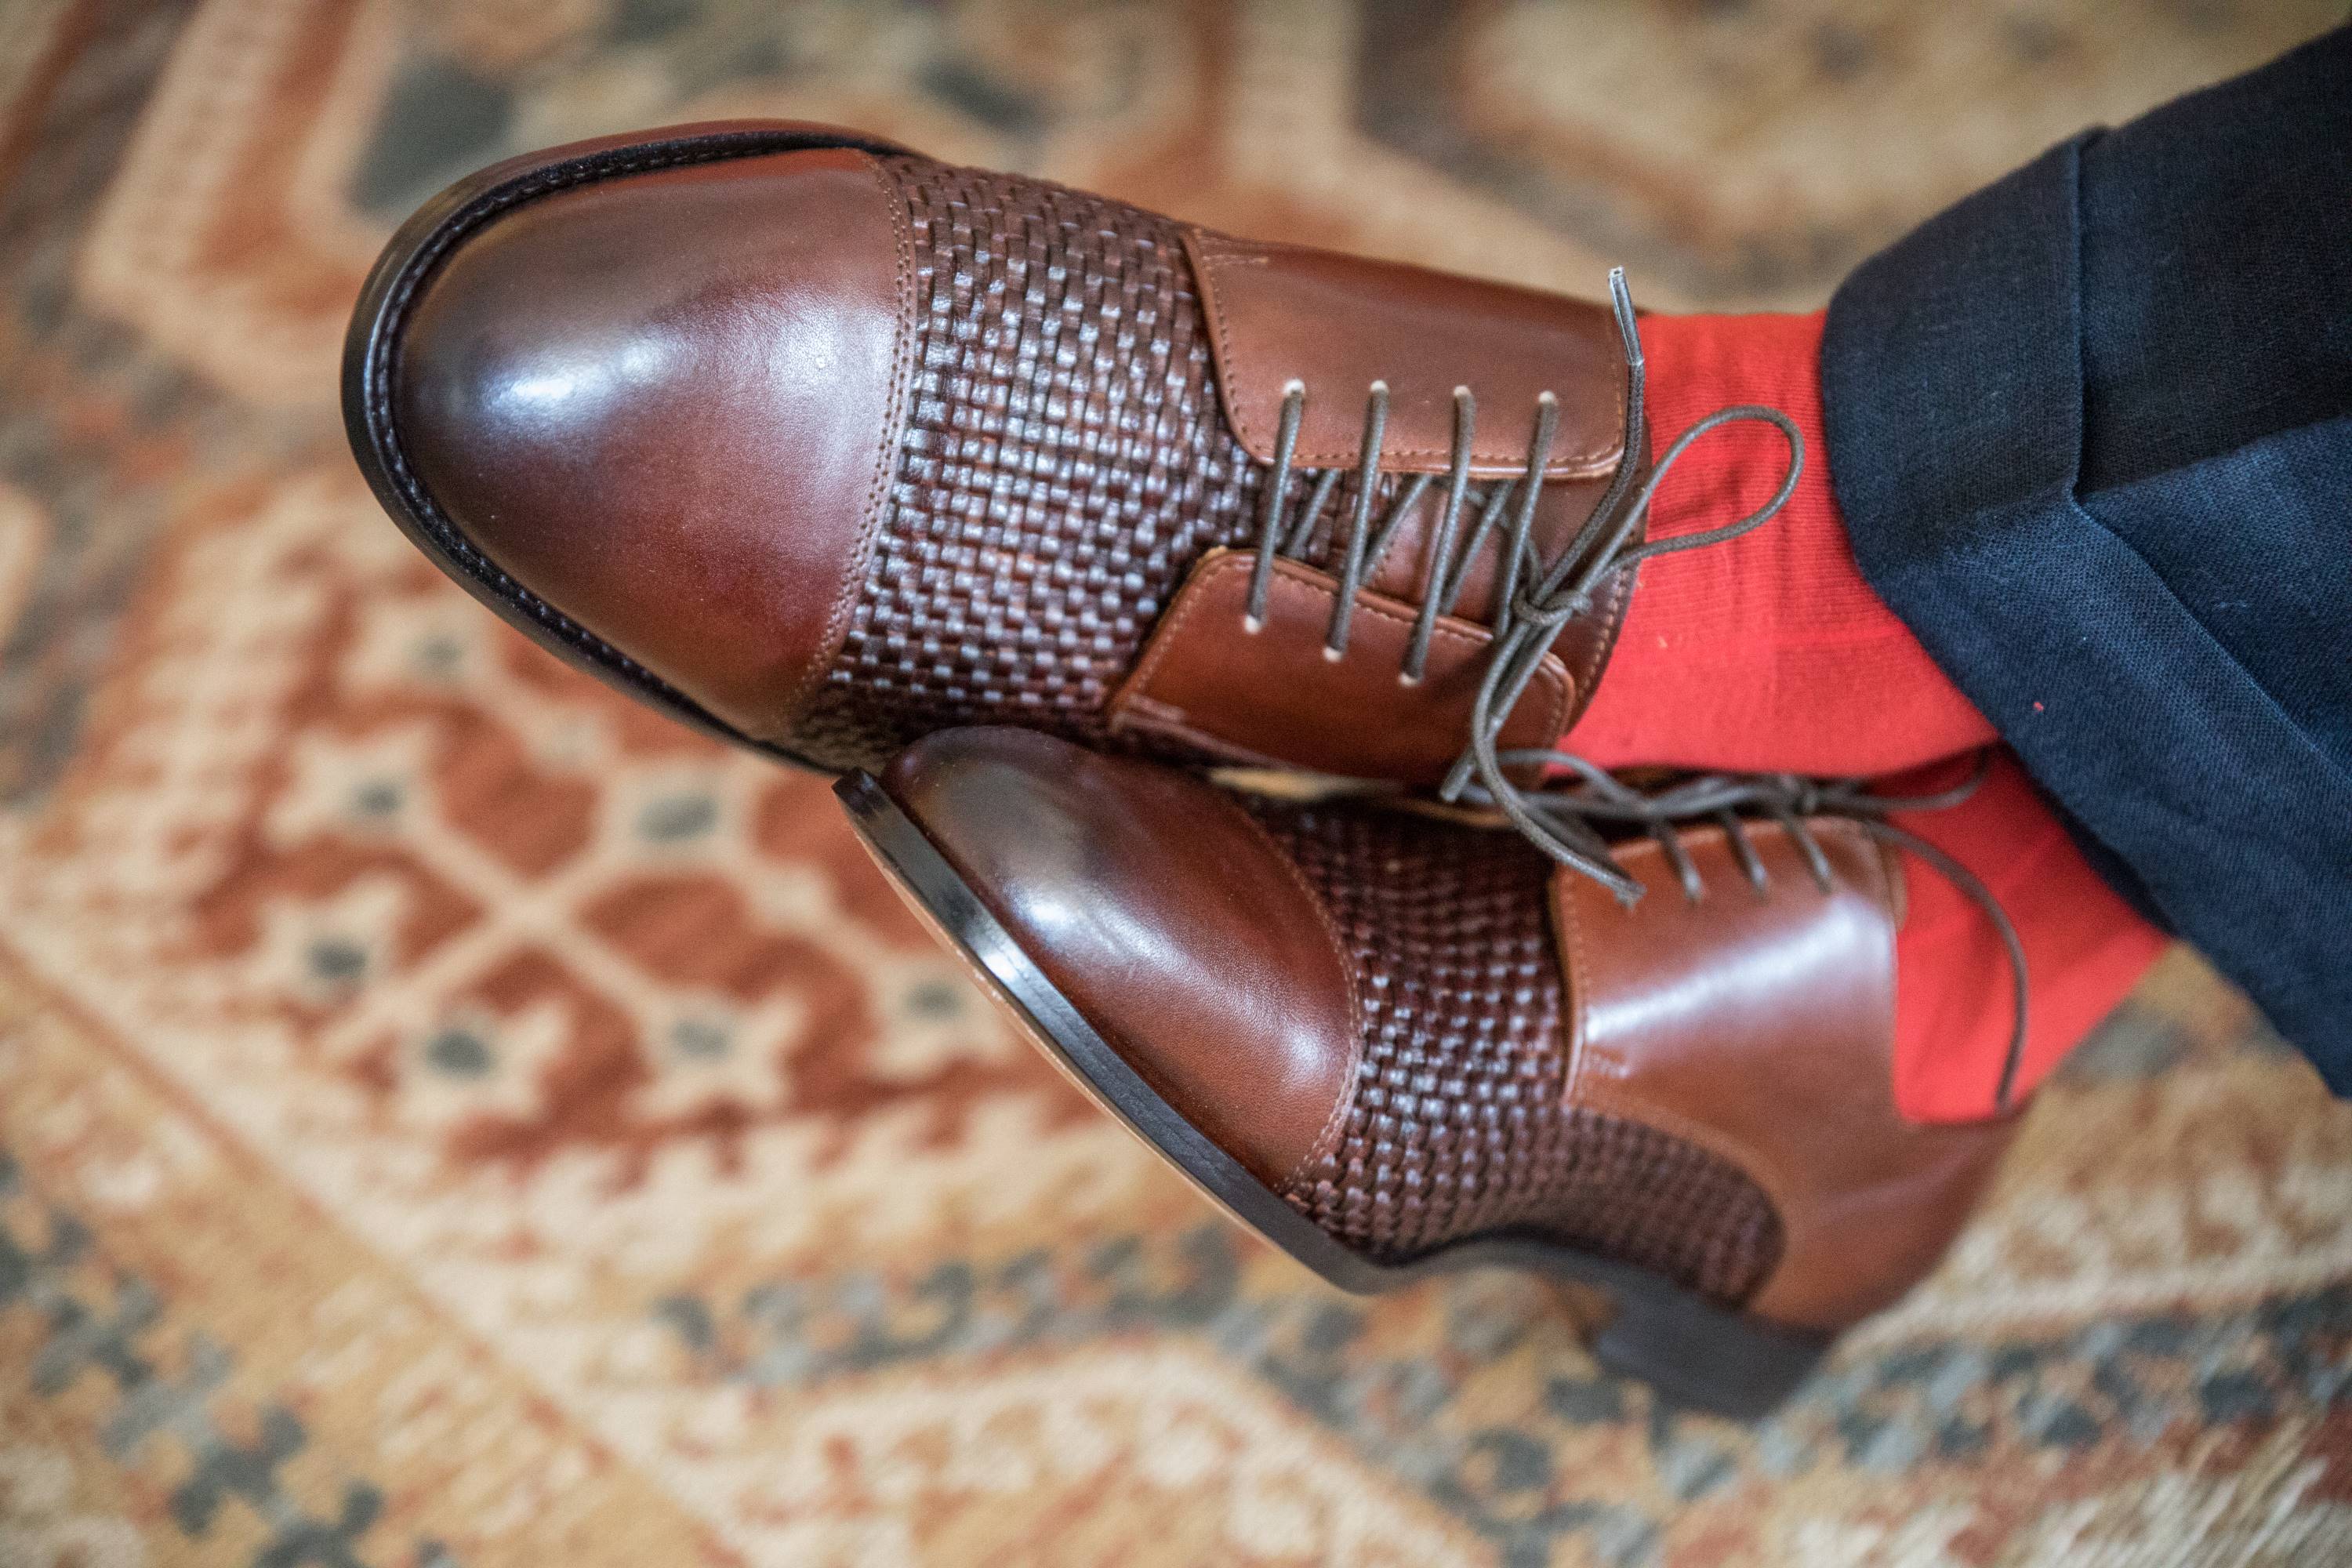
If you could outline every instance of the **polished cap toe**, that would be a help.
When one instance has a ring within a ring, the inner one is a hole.
[[[1229,794],[1193,776],[1129,759],[1104,756],[1030,731],[979,729],[940,732],[910,747],[882,775],[883,789],[951,864],[1039,969],[1163,1100],[1267,1184],[1280,1190],[1332,1134],[1356,1074],[1360,1032],[1351,973],[1328,915],[1274,844]]]
[[[822,147],[629,172],[611,172],[515,204],[457,238],[398,326],[391,399],[393,429],[418,482],[452,526],[520,586],[741,733],[779,738],[839,647],[898,443],[909,330],[904,205],[870,153]]]

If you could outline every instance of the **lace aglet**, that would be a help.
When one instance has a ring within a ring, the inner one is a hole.
[[[1439,787],[1438,799],[1450,805],[1456,802],[1467,785],[1475,764],[1474,755],[1466,752],[1458,759]]]
[[[1609,288],[1613,313],[1622,339],[1629,366],[1638,368],[1643,363],[1643,354],[1636,325],[1635,313],[1623,268],[1620,266],[1610,268]]]

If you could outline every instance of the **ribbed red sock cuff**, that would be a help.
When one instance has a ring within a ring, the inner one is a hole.
[[[1607,767],[1653,763],[1729,770],[1865,776],[1916,766],[1990,743],[1995,733],[1861,576],[1830,486],[1818,365],[1822,316],[1648,316],[1642,321],[1654,447],[1659,451],[1689,425],[1727,404],[1768,404],[1793,417],[1805,437],[1804,473],[1788,507],[1759,529],[1732,542],[1654,560],[1643,568],[1621,638],[1590,708],[1567,738],[1570,748]],[[1735,521],[1769,498],[1785,468],[1785,442],[1774,429],[1742,423],[1709,434],[1686,453],[1663,485],[1648,524],[1653,538],[1688,533]]]
[[[2029,966],[2028,1034],[2012,1098],[2021,1100],[2128,992],[2168,944],[2168,938],[2139,917],[2093,869],[2012,757],[2000,752],[1981,787],[1961,805],[1942,811],[1900,815],[1893,820],[1953,857],[1985,881],[2017,930]],[[1906,857],[1906,914],[1896,939],[1895,1100],[1904,1115],[1919,1121],[1967,1121],[1991,1115],[2012,1026],[2012,976],[2008,958],[1986,913],[1942,875],[1916,857]],[[1912,793],[1912,781],[1889,781],[1890,794]],[[1950,780],[1943,779],[1919,781],[1923,790]]]

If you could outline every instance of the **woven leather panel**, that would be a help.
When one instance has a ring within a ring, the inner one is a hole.
[[[1185,571],[1204,549],[1255,538],[1259,469],[1227,431],[1218,406],[1204,321],[1175,223],[1129,206],[1026,178],[951,167],[911,155],[884,160],[908,200],[917,256],[918,345],[908,430],[868,576],[840,656],[794,734],[799,748],[833,766],[875,766],[920,733],[955,723],[1007,720],[1100,742],[1104,707]]]
[[[1545,898],[1551,864],[1516,837],[1392,814],[1256,803],[1251,808],[1296,861],[1329,910],[1355,965],[1365,1015],[1362,1060],[1345,1130],[1330,1155],[1296,1179],[1285,1197],[1335,1237],[1382,1260],[1402,1261],[1465,1237],[1506,1231],[1552,1237],[1643,1267],[1723,1302],[1738,1303],[1759,1285],[1780,1254],[1780,1224],[1767,1196],[1740,1171],[1710,1152],[1633,1121],[1565,1106],[1565,1001]]]

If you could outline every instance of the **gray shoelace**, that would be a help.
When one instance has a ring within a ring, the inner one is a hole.
[[[1874,837],[1922,858],[1987,912],[2012,968],[2012,1028],[1995,1099],[2007,1110],[2027,1038],[2028,982],[2024,953],[2014,926],[1984,882],[1937,847],[1887,820],[1891,814],[1949,807],[1973,792],[1985,769],[1956,789],[1908,799],[1876,795],[1860,780],[1817,780],[1791,774],[1688,773],[1641,789],[1565,751],[1498,752],[1498,733],[1564,629],[1647,559],[1728,542],[1760,526],[1780,511],[1793,494],[1805,462],[1802,433],[1784,412],[1759,405],[1724,407],[1686,427],[1637,483],[1646,433],[1645,363],[1622,268],[1610,273],[1610,294],[1627,365],[1626,438],[1611,485],[1568,545],[1548,564],[1538,560],[1532,538],[1539,494],[1559,424],[1557,397],[1541,395],[1523,469],[1517,477],[1474,487],[1469,474],[1478,409],[1468,387],[1454,389],[1454,432],[1437,528],[1430,544],[1431,574],[1399,678],[1409,684],[1422,679],[1437,620],[1454,612],[1480,553],[1499,540],[1499,577],[1487,663],[1474,703],[1468,747],[1442,786],[1440,798],[1489,805],[1554,860],[1603,884],[1630,904],[1646,890],[1619,862],[1596,824],[1639,827],[1661,843],[1689,899],[1705,890],[1675,829],[1702,820],[1721,824],[1747,878],[1760,894],[1768,880],[1742,825],[1760,815],[1789,832],[1825,891],[1831,868],[1803,819],[1824,816],[1853,820]],[[1710,530],[1634,544],[1634,535],[1660,484],[1688,448],[1713,430],[1741,421],[1771,425],[1789,443],[1789,463],[1772,496],[1745,517]],[[1427,473],[1404,479],[1382,507],[1376,501],[1390,390],[1378,381],[1370,388],[1325,653],[1335,659],[1345,655],[1357,595],[1436,480]],[[1297,470],[1294,455],[1308,392],[1297,380],[1286,387],[1244,624],[1251,633],[1262,628],[1276,556],[1303,556],[1348,469]],[[1522,789],[1507,775],[1514,766],[1570,775],[1567,785]],[[1285,515],[1293,472],[1315,473],[1297,517]]]

